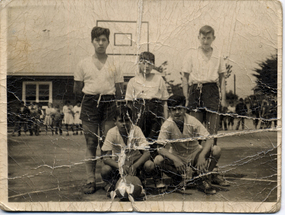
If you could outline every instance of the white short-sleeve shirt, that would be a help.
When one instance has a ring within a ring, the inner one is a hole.
[[[201,149],[201,145],[200,147],[198,140],[186,141],[182,141],[187,138],[191,138],[198,137],[202,139],[205,138],[210,135],[206,128],[201,124],[201,122],[194,117],[187,114],[185,114],[184,119],[184,123],[183,132],[182,134],[180,130],[178,127],[171,117],[168,118],[162,125],[160,133],[158,137],[158,142],[161,143],[166,140],[183,140],[180,142],[174,142],[170,144],[173,148],[173,154],[179,155],[179,157],[183,157],[186,158],[196,151]]]
[[[165,82],[162,77],[153,73],[152,72],[146,80],[140,72],[138,75],[133,78],[128,82],[125,99],[128,100],[134,100],[139,98],[146,99],[152,99],[154,98],[162,100],[167,100],[169,96],[165,83]]]
[[[112,153],[115,157],[115,160],[118,160],[118,158],[121,153],[121,149],[128,146],[132,148],[135,146],[148,146],[149,144],[146,139],[141,130],[138,126],[132,125],[132,135],[128,137],[127,145],[125,144],[123,139],[119,131],[117,126],[114,127],[109,130],[106,136],[106,138],[102,147],[102,151],[112,151]],[[128,160],[135,160],[141,156],[142,155],[139,150],[135,149],[131,150],[127,150],[129,151],[125,153]]]
[[[93,56],[90,56],[80,62],[77,69],[74,74],[74,81],[84,81],[84,86],[82,90],[83,93],[91,95],[95,95],[99,94],[104,95],[114,95],[116,90],[115,89],[115,83],[123,83],[123,77],[119,65],[116,65],[112,57],[108,56],[106,61],[104,65],[100,71],[94,64]]]
[[[201,47],[198,47],[200,48],[194,50],[194,49],[190,50],[186,56],[185,56],[182,67],[182,72],[190,74],[189,77],[189,85],[195,84],[202,83],[202,84],[207,83],[217,82],[219,79],[219,74],[221,73],[225,73],[226,69],[224,60],[219,52],[215,49],[214,48],[211,56],[209,60],[204,54]]]

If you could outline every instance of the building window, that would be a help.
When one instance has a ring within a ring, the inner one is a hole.
[[[32,102],[40,103],[44,105],[47,105],[48,102],[52,102],[52,82],[23,82],[22,98],[25,103],[29,104]]]

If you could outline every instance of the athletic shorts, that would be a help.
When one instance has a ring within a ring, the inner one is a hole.
[[[80,119],[83,121],[87,121],[101,123],[105,121],[111,121],[114,119],[115,115],[116,104],[115,101],[115,96],[113,95],[102,95],[100,98],[100,95],[89,95],[85,94],[83,98],[82,103]]]
[[[204,85],[203,83],[201,88],[199,88],[197,84],[194,84],[189,87],[189,103],[188,108],[192,111],[195,109],[202,109],[206,108],[209,110],[214,111],[218,111],[219,109],[220,100],[219,93],[219,89],[217,85],[217,83],[205,83]]]
[[[146,138],[155,139],[158,137],[160,129],[162,125],[163,113],[163,101],[158,99],[137,99],[137,100],[133,102],[133,120],[141,129]]]

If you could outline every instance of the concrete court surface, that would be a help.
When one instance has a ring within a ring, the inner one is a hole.
[[[97,175],[97,186],[99,189],[95,194],[89,195],[83,194],[81,188],[84,183],[86,178],[84,161],[85,147],[85,140],[83,135],[73,136],[53,136],[49,133],[47,136],[43,131],[40,136],[26,136],[14,137],[8,133],[8,197],[10,202],[45,202],[50,201],[54,202],[79,201],[110,201],[102,187],[103,184],[100,177],[100,169],[103,161],[97,162],[98,166]],[[162,191],[148,189],[147,201],[211,201],[264,202],[273,202],[277,200],[277,132],[273,131],[263,131],[259,133],[234,135],[230,137],[223,137],[219,139],[218,144],[222,149],[222,156],[219,162],[219,170],[225,173],[225,178],[230,182],[231,186],[226,189],[221,189],[217,187],[217,195],[206,195],[194,188],[190,188],[183,192],[170,190]],[[252,122],[248,120],[246,124],[246,129],[252,129]],[[232,130],[225,133],[237,132]]]

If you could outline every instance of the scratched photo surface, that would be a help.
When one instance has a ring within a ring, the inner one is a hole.
[[[1,208],[10,211],[95,211],[192,212],[277,212],[281,207],[281,86],[282,36],[282,7],[279,1],[235,1],[129,0],[19,1],[1,1],[1,87],[1,158]]]

